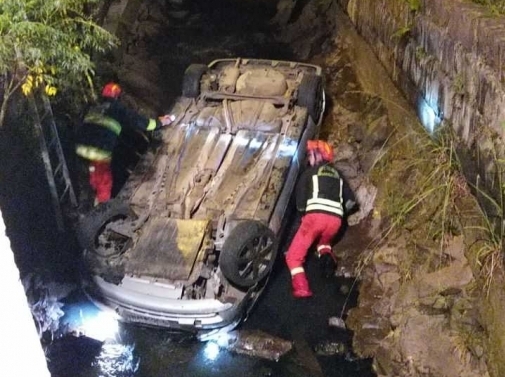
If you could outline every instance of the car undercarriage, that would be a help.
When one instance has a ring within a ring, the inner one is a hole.
[[[324,96],[320,67],[300,63],[239,59],[225,59],[213,62],[207,66],[193,65],[188,68],[182,88],[183,95],[176,103],[172,111],[176,118],[172,125],[162,130],[116,197],[92,211],[80,224],[79,235],[92,274],[109,302],[138,313],[140,306],[166,309],[182,319],[187,313],[190,326],[200,326],[191,311],[202,314],[229,310],[228,305],[240,311],[257,297],[264,286],[277,256],[278,238],[294,185],[303,161],[305,142],[316,134],[324,109]],[[173,327],[173,323],[160,324]]]

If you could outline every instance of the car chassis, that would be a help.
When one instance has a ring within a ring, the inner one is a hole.
[[[216,60],[207,65],[192,64],[186,71],[182,85],[182,94],[171,111],[177,117],[170,126],[162,129],[153,144],[115,198],[95,208],[79,222],[78,237],[84,251],[84,258],[95,282],[89,286],[90,296],[116,311],[123,320],[147,325],[203,332],[233,327],[247,316],[265,286],[277,255],[278,237],[282,230],[289,201],[304,158],[306,140],[317,135],[324,114],[325,102],[321,67],[295,62],[237,58]]]

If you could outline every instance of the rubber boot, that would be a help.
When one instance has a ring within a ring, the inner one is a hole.
[[[302,298],[311,297],[313,294],[309,287],[309,284],[305,273],[302,272],[292,276],[292,293],[295,298]]]

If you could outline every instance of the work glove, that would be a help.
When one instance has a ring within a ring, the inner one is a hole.
[[[350,200],[348,200],[345,204],[345,214],[346,216],[350,216],[356,213],[360,210],[360,208],[359,204],[354,201]]]
[[[162,116],[161,116],[158,118],[160,121],[162,125],[162,126],[166,126],[171,124],[176,118],[176,116],[172,114],[167,114]]]
[[[328,253],[327,253],[320,256],[320,262],[324,278],[329,278],[333,277],[335,273],[336,265],[334,258]]]

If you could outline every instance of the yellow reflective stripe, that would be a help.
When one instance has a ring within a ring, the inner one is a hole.
[[[110,117],[105,116],[101,114],[89,113],[84,117],[84,122],[98,125],[102,126],[111,131],[117,135],[119,135],[121,131],[121,126],[119,122],[114,119]]]
[[[110,160],[112,156],[112,152],[89,146],[81,145],[76,146],[76,154],[88,160],[95,161],[106,161]]]
[[[152,131],[152,130],[156,129],[157,123],[155,119],[149,119],[149,123],[146,130],[148,131]]]
[[[304,273],[304,268],[302,267],[297,267],[290,270],[291,277],[292,276],[293,276],[300,273]]]

